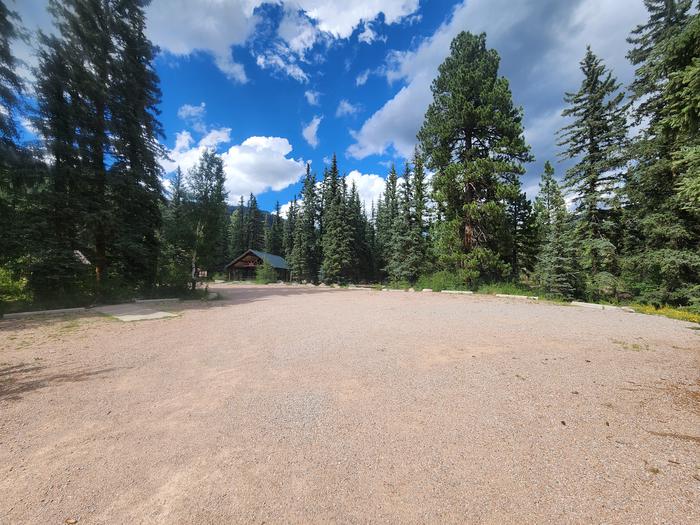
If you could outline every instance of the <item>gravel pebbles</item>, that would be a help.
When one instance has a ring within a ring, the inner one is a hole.
[[[386,293],[310,287],[216,285],[222,301],[168,304],[179,318],[127,323],[91,316],[0,321],[0,523],[210,523],[291,522],[524,523],[700,523],[700,331],[688,323],[612,310],[593,310],[475,295]]]

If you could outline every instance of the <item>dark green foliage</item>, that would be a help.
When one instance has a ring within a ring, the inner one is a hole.
[[[410,169],[410,165],[406,162],[401,188],[397,199],[398,203],[398,212],[394,220],[387,259],[387,270],[390,281],[414,283],[421,273],[425,264],[425,254],[423,242],[422,221],[418,219],[424,204],[416,201],[416,191],[413,184],[414,178]]]
[[[277,201],[275,208],[275,213],[272,217],[272,223],[269,227],[265,229],[265,252],[281,256],[282,250],[282,239],[283,235],[282,224],[282,220],[280,214],[280,205]]]
[[[392,166],[385,182],[385,189],[377,205],[376,220],[376,249],[377,265],[381,272],[381,276],[387,275],[387,266],[390,262],[394,233],[394,228],[399,212],[399,200],[397,190],[397,183],[398,177],[394,166]]]
[[[634,30],[632,42],[636,45],[629,55],[637,69],[633,85],[638,119],[647,125],[632,142],[631,155],[634,159],[625,192],[628,204],[625,210],[625,254],[622,274],[628,288],[643,301],[659,304],[667,303],[683,306],[700,304],[700,219],[695,206],[698,182],[697,85],[698,59],[698,14],[688,15],[689,3],[669,0],[665,3],[648,1],[649,22]]]
[[[264,250],[264,226],[263,217],[258,207],[256,198],[251,192],[248,202],[244,225],[246,249]]]
[[[293,239],[293,246],[289,262],[291,269],[291,275],[294,280],[313,282],[317,280],[319,269],[319,244],[317,226],[317,211],[316,178],[310,169],[310,165],[307,164],[306,175],[304,179],[302,194],[302,204],[294,222]]]
[[[564,117],[571,117],[572,122],[560,131],[560,145],[565,147],[561,157],[575,160],[576,164],[567,171],[564,181],[565,189],[572,194],[576,205],[576,216],[578,233],[583,247],[584,266],[594,277],[597,272],[616,272],[615,247],[611,241],[611,234],[606,226],[613,198],[622,188],[626,141],[626,106],[623,102],[624,94],[619,91],[620,86],[611,73],[589,47],[580,65],[584,77],[580,89],[575,93],[566,93],[564,99],[568,106],[562,113]]]
[[[450,55],[440,67],[438,76],[432,83],[433,100],[418,136],[430,168],[436,171],[433,181],[433,194],[441,220],[433,229],[438,262],[445,267],[465,270],[465,278],[489,280],[498,279],[509,273],[503,261],[511,258],[499,236],[505,222],[505,199],[523,172],[522,163],[532,159],[523,137],[522,110],[514,105],[507,79],[498,76],[499,58],[497,51],[486,49],[486,36],[462,32],[452,41]]]
[[[504,235],[510,255],[508,259],[511,269],[511,278],[517,282],[523,272],[526,276],[533,271],[539,246],[536,219],[531,202],[527,198],[524,192],[520,191],[519,184],[513,186],[513,195],[507,200],[506,219],[507,234]]]
[[[244,199],[241,195],[238,207],[231,213],[229,224],[229,233],[228,237],[229,243],[228,258],[232,260],[239,256],[247,249],[245,237],[245,216],[246,210],[244,206]]]
[[[294,232],[295,230],[298,212],[298,207],[297,196],[295,195],[290,203],[290,205],[287,213],[287,217],[283,227],[283,238],[282,245],[284,257],[287,261],[291,261],[294,248]]]
[[[3,109],[0,113],[0,159],[4,159],[10,153],[7,148],[14,149],[17,131],[14,115],[18,105],[22,84],[17,72],[17,61],[12,52],[11,47],[13,41],[19,37],[17,26],[19,19],[16,14],[8,9],[4,1],[0,0],[0,105]]]
[[[333,165],[327,178],[328,185],[324,190],[324,229],[321,241],[323,253],[321,268],[322,280],[330,283],[347,282],[352,275],[353,253],[353,229],[349,219],[348,193],[345,179],[337,177],[337,166]]]
[[[195,238],[194,250],[197,267],[212,272],[220,270],[227,261],[227,247],[225,241],[224,232],[227,224],[225,178],[222,159],[212,151],[205,151],[202,155],[198,164],[188,173],[187,184],[191,202],[191,225],[196,233]]]
[[[538,287],[550,294],[566,298],[576,297],[580,291],[581,272],[579,270],[576,240],[572,219],[566,208],[565,202],[558,184],[554,178],[554,173],[550,164],[546,163],[540,186],[540,190],[536,204],[538,230],[541,236],[542,247],[537,258],[534,274],[534,280]]]
[[[256,268],[256,277],[255,279],[258,284],[267,284],[276,282],[278,280],[276,271],[273,266],[268,263],[269,262],[265,262]]]

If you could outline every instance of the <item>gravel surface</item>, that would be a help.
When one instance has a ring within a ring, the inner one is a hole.
[[[218,286],[224,300],[157,306],[180,314],[174,318],[124,324],[99,315],[0,321],[0,523],[229,523],[233,522],[566,523],[700,523],[700,330],[690,324],[659,317],[488,297],[421,293],[387,294],[373,291],[281,286]]]

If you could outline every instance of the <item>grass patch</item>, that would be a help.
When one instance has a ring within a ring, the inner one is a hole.
[[[512,282],[504,282],[502,283],[485,284],[480,286],[477,290],[478,293],[487,294],[497,294],[520,295],[533,296],[533,290],[521,284]]]
[[[628,305],[638,313],[664,316],[672,319],[696,323],[700,324],[700,314],[690,311],[689,309],[676,307],[664,306],[658,308],[652,305],[636,304]]]

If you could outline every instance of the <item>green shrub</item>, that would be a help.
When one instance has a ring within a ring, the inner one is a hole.
[[[416,289],[422,289],[427,288],[435,291],[450,290],[465,290],[469,287],[467,286],[468,276],[463,273],[453,272],[444,270],[433,273],[433,274],[421,276],[418,280],[415,286]]]
[[[261,284],[267,284],[276,282],[278,280],[276,270],[269,263],[265,262],[256,268],[256,283]]]

